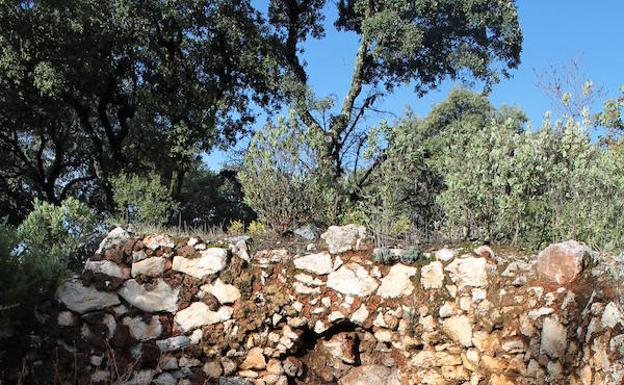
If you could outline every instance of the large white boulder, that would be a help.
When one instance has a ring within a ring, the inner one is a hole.
[[[199,328],[206,325],[209,325],[225,321],[231,318],[233,311],[231,307],[224,306],[220,308],[215,312],[210,310],[210,308],[204,302],[193,302],[191,305],[177,313],[174,319],[182,332],[187,332],[191,330]]]
[[[200,257],[191,259],[180,256],[175,256],[173,260],[172,269],[192,276],[198,279],[203,279],[205,276],[217,273],[225,268],[227,263],[227,250],[219,248],[208,248],[208,249],[200,251]]]
[[[352,250],[359,250],[363,249],[366,238],[366,228],[362,226],[351,224],[344,226],[330,226],[325,233],[320,236],[327,244],[330,253],[335,254],[341,253]]]
[[[135,279],[130,279],[118,290],[118,294],[133,306],[147,312],[167,312],[174,313],[177,309],[177,305],[180,289],[171,287],[163,279],[157,279],[154,286],[149,289],[138,283]]]
[[[388,274],[382,279],[381,284],[378,290],[378,294],[383,298],[395,298],[409,295],[414,291],[414,286],[411,281],[411,278],[417,274],[417,269],[413,267],[407,266],[400,263],[392,266]]]
[[[367,296],[373,293],[377,289],[378,285],[377,281],[369,275],[368,271],[357,263],[347,263],[341,267],[336,271],[329,274],[327,282],[328,287],[346,295],[363,296]]]
[[[331,273],[333,270],[333,264],[331,256],[328,252],[322,252],[320,253],[307,255],[295,258],[293,262],[296,268],[302,270],[308,271],[308,272],[320,275],[325,275]]]
[[[451,279],[455,284],[461,287],[465,286],[478,287],[484,287],[488,286],[487,262],[485,258],[479,257],[468,257],[464,258],[457,258],[450,263],[444,270],[448,271]]]
[[[92,287],[85,286],[78,280],[69,280],[57,289],[56,294],[57,299],[63,303],[66,307],[75,312],[80,313],[85,313],[90,311],[103,309],[118,305],[120,301],[116,293],[102,292]]]

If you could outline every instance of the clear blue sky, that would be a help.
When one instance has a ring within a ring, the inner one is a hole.
[[[536,85],[536,72],[544,72],[550,65],[564,64],[574,58],[580,59],[583,71],[595,84],[604,86],[608,96],[615,96],[624,81],[624,0],[518,0],[518,4],[521,26],[524,36],[521,66],[513,72],[511,79],[504,79],[494,87],[490,100],[497,106],[505,104],[519,107],[526,112],[534,126],[539,126],[545,111],[551,108],[550,101]],[[310,83],[317,96],[335,95],[340,101],[348,89],[354,57],[357,47],[357,36],[351,33],[337,32],[332,25],[336,14],[333,0],[328,0],[326,37],[321,40],[309,40],[304,47]],[[423,116],[428,113],[432,105],[445,99],[453,84],[449,81],[419,100],[409,87],[398,89],[377,106],[398,116],[409,106],[417,114]],[[218,169],[230,154],[216,151],[204,157],[209,168]],[[381,118],[393,119],[392,115],[371,117],[365,124],[373,124]],[[267,1],[257,0],[252,3],[261,10],[266,11]],[[246,141],[242,141],[238,148],[244,148]],[[265,118],[260,118],[258,124],[262,124]]]

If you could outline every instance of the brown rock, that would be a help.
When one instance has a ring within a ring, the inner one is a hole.
[[[401,384],[397,370],[388,368],[380,365],[362,365],[351,369],[344,377],[340,379],[338,383],[341,385],[399,385]]]
[[[549,246],[540,253],[537,258],[537,270],[539,275],[546,280],[562,285],[572,282],[579,276],[583,269],[591,250],[586,246],[571,240],[561,243],[553,244]]]
[[[256,369],[259,370],[266,368],[266,361],[263,354],[262,348],[252,348],[249,352],[245,360],[241,363],[240,368],[242,370]]]

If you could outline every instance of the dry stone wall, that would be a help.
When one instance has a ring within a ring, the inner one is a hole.
[[[451,249],[438,250],[425,264],[388,266],[372,263],[364,229],[353,227],[333,227],[322,236],[330,250],[292,256],[285,248],[248,253],[243,239],[234,240],[231,249],[213,247],[194,237],[176,240],[164,234],[137,236],[117,227],[103,240],[97,253],[86,263],[84,273],[66,282],[56,293],[58,303],[47,314],[48,345],[55,358],[40,366],[53,366],[55,375],[78,384],[114,383],[171,385],[178,384],[427,384],[573,384],[592,385],[624,383],[624,324],[619,296],[602,263],[576,242],[537,256],[496,255],[487,245],[469,253]]]

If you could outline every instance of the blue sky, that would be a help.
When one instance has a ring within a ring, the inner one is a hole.
[[[564,64],[575,58],[580,60],[583,72],[596,84],[603,86],[608,96],[615,96],[624,79],[624,0],[519,0],[517,4],[524,38],[521,67],[512,72],[512,78],[503,80],[495,86],[491,95],[491,101],[498,106],[506,104],[519,107],[526,112],[534,127],[539,125],[545,112],[551,108],[550,101],[536,85],[538,73],[545,71],[552,65]],[[334,0],[328,0],[326,37],[321,40],[309,40],[304,46],[310,84],[318,97],[333,94],[340,101],[348,89],[354,57],[357,47],[357,36],[352,33],[337,32],[332,25],[335,18]],[[377,106],[399,117],[408,106],[418,115],[425,116],[430,110],[432,105],[445,99],[454,84],[448,80],[438,89],[418,99],[408,86],[396,90]],[[204,157],[207,167],[217,170],[230,155],[226,152],[216,151]],[[392,121],[394,117],[390,114],[383,116],[371,116],[365,123],[371,125],[384,118]],[[256,0],[253,4],[264,11],[268,1]],[[244,148],[245,140],[239,144],[239,148]],[[260,118],[258,124],[262,124],[264,119]]]

